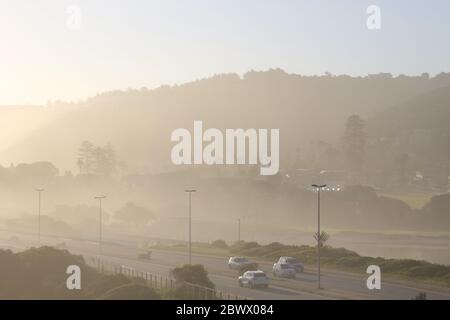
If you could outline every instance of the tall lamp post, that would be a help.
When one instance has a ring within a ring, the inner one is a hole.
[[[99,249],[100,255],[102,252],[102,200],[106,198],[106,196],[96,196],[95,199],[99,200]]]
[[[192,242],[191,233],[191,220],[192,222],[191,215],[191,194],[197,191],[193,189],[189,189],[185,190],[189,195],[189,265],[191,265],[192,259],[192,253],[191,240]]]
[[[36,189],[34,190],[38,192],[38,242],[40,245],[41,239],[41,193],[46,190],[41,188],[40,189]]]
[[[317,241],[317,257],[318,277],[318,289],[321,289],[321,281],[320,262],[320,247],[321,243],[320,224],[320,201],[321,189],[327,186],[325,185],[327,184],[318,185],[320,184],[314,184],[311,186],[317,188],[318,194],[318,222]]]

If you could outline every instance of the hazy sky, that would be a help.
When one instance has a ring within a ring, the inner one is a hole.
[[[56,99],[73,100],[83,99],[102,91],[145,86],[151,88],[164,84],[180,83],[210,76],[216,73],[231,72],[243,73],[251,69],[260,70],[280,67],[291,73],[310,74],[322,74],[327,71],[338,74],[364,75],[368,73],[385,72],[411,74],[449,72],[450,68],[450,0],[421,1],[403,0],[327,0],[175,0],[71,0],[0,0],[0,104],[34,104]],[[368,30],[366,26],[366,9],[371,3],[381,7],[381,30]],[[72,30],[66,26],[68,17],[67,8],[76,4],[81,10],[80,29]]]

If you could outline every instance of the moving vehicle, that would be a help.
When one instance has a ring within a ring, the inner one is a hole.
[[[239,276],[238,281],[240,287],[244,287],[254,288],[258,287],[267,288],[269,284],[269,280],[267,276],[263,271],[259,270],[255,271],[249,271],[245,272],[242,276]]]
[[[296,274],[296,270],[293,265],[282,263],[275,263],[273,266],[273,275],[276,277],[295,278]]]
[[[300,273],[304,271],[304,267],[303,263],[301,263],[299,259],[293,257],[283,256],[284,257],[280,257],[277,263],[280,264],[287,264],[291,266],[295,269],[297,273]]]
[[[239,257],[231,257],[228,262],[228,265],[230,269],[235,270],[239,270],[246,266],[250,265],[254,265],[255,264],[247,259],[247,258],[237,256]]]

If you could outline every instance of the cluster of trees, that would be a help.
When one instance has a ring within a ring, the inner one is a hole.
[[[77,164],[80,174],[91,174],[109,176],[115,173],[119,169],[123,170],[126,166],[125,162],[117,160],[116,151],[112,144],[108,142],[105,146],[97,146],[88,141],[83,141],[78,149],[78,155]],[[46,161],[40,161],[28,164],[26,163],[21,163],[17,165],[12,164],[9,168],[0,167],[0,178],[4,177],[8,174],[13,174],[17,177],[44,178],[52,178],[56,176],[60,173],[58,168],[50,162]]]
[[[80,174],[111,175],[116,172],[118,164],[116,157],[116,153],[114,148],[109,142],[104,146],[97,146],[92,143],[88,141],[83,141],[80,146],[78,150],[78,156],[77,165],[79,169]]]
[[[341,138],[336,145],[323,140],[312,140],[309,148],[305,151],[299,147],[296,148],[294,159],[292,164],[294,168],[311,168],[333,170],[339,169],[348,171],[350,173],[361,173],[365,163],[366,149],[366,123],[358,114],[352,114],[347,119],[341,134]]]
[[[45,161],[38,161],[40,162],[29,163],[31,164],[21,163],[17,165],[12,164],[8,167],[4,167],[0,166],[0,180],[5,183],[16,182],[21,182],[25,180],[31,180],[39,182],[44,182],[50,180],[55,177],[59,174],[59,169],[55,167],[52,163]]]
[[[445,194],[433,196],[427,204],[421,209],[414,209],[401,200],[378,195],[373,188],[365,186],[351,186],[340,192],[331,192],[326,194],[322,199],[322,205],[327,214],[327,223],[335,227],[344,229],[349,226],[363,230],[410,230],[433,231],[447,231],[450,226],[450,217],[448,210],[450,203],[450,194]]]
[[[359,115],[353,114],[347,118],[341,137],[340,143],[334,145],[322,140],[312,141],[309,151],[303,153],[297,148],[295,159],[290,169],[302,168],[344,172],[346,179],[342,179],[341,184],[347,184],[364,183],[393,190],[400,189],[414,191],[430,191],[432,187],[439,188],[444,192],[448,184],[447,178],[450,174],[448,162],[437,162],[433,164],[427,160],[435,157],[437,152],[421,152],[427,159],[423,160],[418,159],[418,150],[414,150],[408,143],[416,144],[413,138],[409,139],[398,137],[380,138],[375,136],[372,127],[370,135],[368,125]],[[443,146],[442,151],[446,153],[449,145],[438,141],[450,137],[450,133],[438,135],[432,138],[428,136],[430,132],[423,130],[415,132],[419,138],[423,136],[428,137],[429,145],[433,145],[435,142]],[[423,172],[427,173],[427,180],[416,175]],[[383,133],[377,133],[380,137]]]
[[[78,157],[77,164],[80,174],[91,174],[105,176],[111,176],[119,169],[123,170],[126,166],[125,162],[117,160],[116,153],[114,147],[109,143],[102,147],[95,145],[88,141],[83,141],[78,150]],[[8,167],[0,166],[0,182],[14,184],[20,182],[28,181],[36,183],[45,183],[56,177],[60,174],[60,170],[52,163],[48,161],[38,161],[31,163],[20,163],[16,165],[13,163]],[[65,175],[73,175],[68,170]]]

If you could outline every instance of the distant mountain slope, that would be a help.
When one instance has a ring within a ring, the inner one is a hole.
[[[17,143],[22,139],[30,136],[31,133],[37,129],[55,120],[65,112],[65,109],[59,108],[51,108],[39,106],[0,106],[0,150],[3,150],[12,146]]]
[[[387,109],[373,117],[370,122],[371,126],[372,134],[381,134],[387,136],[404,132],[418,130],[446,130],[450,129],[450,87],[443,87],[417,96],[397,106]]]
[[[369,135],[374,139],[381,139],[385,141],[389,141],[396,146],[397,152],[403,152],[420,159],[424,162],[447,165],[450,165],[450,87],[440,88],[417,96],[395,107],[389,108],[372,117],[368,123]]]
[[[54,162],[58,167],[76,169],[77,146],[84,140],[90,140],[96,144],[103,144],[109,141],[116,146],[118,154],[132,168],[139,171],[161,171],[171,167],[170,158],[170,134],[174,129],[183,127],[192,129],[193,120],[203,120],[205,127],[230,128],[279,128],[281,132],[281,148],[282,162],[292,158],[299,147],[301,152],[309,147],[311,140],[321,139],[333,143],[338,141],[342,134],[346,118],[355,112],[366,118],[392,106],[404,103],[416,96],[450,85],[450,75],[444,74],[430,79],[426,76],[416,77],[392,77],[386,74],[364,77],[336,76],[314,76],[310,77],[288,74],[281,70],[272,70],[265,72],[249,72],[241,78],[234,74],[220,75],[178,86],[164,86],[154,90],[146,89],[108,92],[89,99],[77,105],[57,121],[46,124],[0,154],[1,162],[47,160]],[[54,107],[64,108],[64,103]]]

